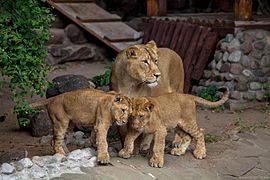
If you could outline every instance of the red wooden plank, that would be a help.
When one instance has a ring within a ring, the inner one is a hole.
[[[160,46],[161,41],[162,37],[165,32],[164,29],[165,31],[165,25],[166,21],[159,21],[158,30],[156,35],[154,39],[158,46]]]
[[[181,53],[181,49],[183,45],[183,41],[186,35],[187,30],[188,32],[189,26],[185,23],[184,23],[179,37],[178,38],[177,45],[175,49],[176,52],[182,57],[183,57],[183,54]]]
[[[173,34],[176,26],[176,22],[174,21],[170,21],[169,26],[168,32],[166,37],[164,41],[164,47],[169,47],[171,42],[173,38]]]
[[[151,34],[149,40],[154,40],[158,30],[159,22],[160,21],[155,20],[153,26]]]
[[[213,32],[210,32],[205,40],[204,47],[201,52],[199,58],[199,59],[196,64],[194,68],[194,70],[192,74],[192,78],[196,80],[199,80],[201,77],[203,73],[203,71],[208,62],[208,59],[210,55],[215,47],[217,40],[217,34]]]
[[[163,32],[159,45],[161,47],[166,47],[165,44],[166,40],[168,36],[169,30],[168,32],[169,28],[171,22],[169,21],[165,21],[164,23],[164,27],[162,28],[164,28]]]
[[[180,55],[181,54],[184,61],[185,63],[186,61],[186,56],[188,47],[191,45],[192,39],[194,35],[194,32],[196,28],[196,26],[191,24],[188,24],[187,26],[187,30],[183,40],[181,49],[177,51],[180,51]]]
[[[178,38],[180,35],[182,30],[183,24],[182,22],[177,22],[176,25],[175,29],[173,33],[173,34],[172,38],[173,37],[169,47],[171,48],[169,49],[175,50],[176,48],[176,46],[178,42]]]
[[[146,26],[144,33],[143,42],[144,44],[148,42],[149,40],[150,42],[150,37],[153,29],[154,23],[155,20],[152,19],[150,20],[147,22],[146,21],[145,28]]]

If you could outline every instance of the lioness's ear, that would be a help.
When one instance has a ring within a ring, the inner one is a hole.
[[[154,104],[150,101],[145,104],[145,109],[150,112],[152,112],[154,107]]]
[[[150,48],[155,52],[157,52],[157,48],[158,49],[156,45],[155,41],[152,40],[150,41],[145,45]]]
[[[138,58],[140,51],[140,49],[139,48],[135,46],[130,46],[132,47],[128,47],[126,50],[126,54],[127,58]]]
[[[121,102],[123,98],[119,93],[117,96],[116,94],[114,101],[117,102]]]

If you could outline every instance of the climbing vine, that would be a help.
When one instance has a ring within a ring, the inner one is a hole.
[[[36,94],[43,96],[47,85],[46,77],[51,67],[44,60],[47,54],[47,50],[44,43],[47,42],[49,38],[49,28],[54,18],[49,7],[48,8],[45,0],[7,0],[5,1],[1,0],[0,3],[0,76],[6,77],[10,89],[12,94],[12,99],[15,103],[14,112],[18,114],[22,112],[27,113],[29,110],[28,104],[25,99],[26,96]]]

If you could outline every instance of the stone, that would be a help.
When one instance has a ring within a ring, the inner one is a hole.
[[[46,42],[46,45],[55,44],[63,44],[63,43],[65,39],[65,33],[63,29],[53,28],[51,28],[50,31],[50,37],[48,42]]]
[[[16,171],[15,167],[8,163],[3,163],[1,166],[1,173],[6,174],[11,174],[15,172]]]
[[[240,100],[242,97],[242,93],[238,91],[231,91],[230,93],[230,97],[231,99]]]
[[[264,38],[264,35],[262,31],[257,31],[255,35],[256,38],[260,40]]]
[[[243,95],[243,99],[250,100],[254,100],[256,98],[256,94],[253,92],[244,92]]]
[[[24,168],[23,164],[17,161],[13,161],[12,163],[11,161],[11,165],[15,167],[16,171],[22,171]]]
[[[261,59],[263,55],[263,51],[255,50],[253,49],[250,54],[251,54],[251,56],[259,60]]]
[[[259,82],[250,82],[249,86],[251,90],[260,90],[262,88],[262,84]]]
[[[229,53],[228,52],[224,52],[223,57],[222,55],[222,60],[223,62],[227,62],[229,55]]]
[[[47,144],[48,144],[52,141],[53,137],[53,135],[49,135],[45,136],[42,136],[40,140],[40,142],[42,145]]]
[[[61,28],[61,29],[65,28],[65,27],[69,21],[67,21],[67,18],[61,14],[56,11],[54,12],[55,16],[55,19],[53,23],[52,24],[52,28]]]
[[[43,178],[47,176],[47,174],[46,170],[36,165],[34,165],[30,168],[29,172],[34,179],[38,179]]]
[[[216,50],[214,55],[214,59],[218,61],[219,60],[222,58],[223,54],[220,50]]]
[[[58,58],[68,56],[69,54],[68,50],[64,49],[65,45],[59,44],[61,45],[54,44],[49,46],[48,47],[48,51],[53,57],[57,57]],[[60,63],[60,60],[59,61]]]
[[[53,54],[47,53],[49,54],[45,57],[45,61],[49,64],[52,65],[55,65],[59,63],[60,62],[59,58],[56,58],[51,55]]]
[[[24,168],[29,168],[33,166],[33,162],[28,158],[24,158],[19,161],[18,162],[22,164]]]
[[[240,50],[245,54],[249,54],[252,50],[252,46],[251,42],[243,42],[245,43],[241,44]]]
[[[78,44],[82,44],[87,42],[87,39],[85,37],[83,32],[77,25],[73,24],[69,24],[65,29],[66,34],[68,38],[69,38],[72,43]]]
[[[240,47],[240,43],[238,39],[233,39],[229,44],[227,48],[227,50],[230,54],[231,53],[234,51],[239,49]]]
[[[64,63],[72,61],[73,61],[92,60],[96,58],[96,56],[99,56],[95,53],[97,53],[95,46],[94,46],[90,44],[84,44],[80,45],[72,45],[64,47],[61,50],[61,52],[65,52],[61,54],[60,62],[58,63]]]
[[[254,43],[254,48],[258,50],[264,50],[265,46],[266,46],[265,42],[259,41]]]
[[[90,157],[94,156],[95,152],[94,154],[95,150],[94,152],[91,148],[87,148],[85,149],[81,149],[83,150],[78,149],[71,152],[67,155],[67,159],[70,160],[78,160],[86,158],[90,158]]]
[[[264,77],[265,76],[265,72],[264,71],[260,69],[255,69],[257,70],[252,70],[252,74],[253,72],[254,76],[259,77]]]
[[[85,134],[81,131],[76,131],[73,136],[76,138],[74,139],[82,139],[84,135]]]
[[[229,81],[234,79],[234,75],[228,72],[227,73],[226,72],[224,76],[225,80]]]
[[[45,166],[46,171],[49,175],[50,176],[60,176],[62,174],[61,170],[59,166],[59,164],[50,164]]]
[[[82,167],[86,167],[89,168],[90,167],[91,168],[96,166],[97,164],[97,157],[95,156],[93,157],[92,157],[88,160],[82,164]]]
[[[229,55],[228,60],[230,62],[239,62],[241,58],[242,54],[243,53],[239,50],[236,50],[234,51]]]
[[[241,60],[241,64],[245,67],[250,67],[251,62],[251,58],[250,60],[249,56],[245,55],[243,56],[242,56]]]
[[[53,129],[51,120],[47,111],[47,109],[46,107],[42,107],[39,112],[35,113],[34,114],[30,116],[31,126],[31,132],[32,136],[36,137],[40,137],[50,135],[54,134],[53,133]]]
[[[230,72],[233,74],[240,74],[242,72],[243,68],[240,64],[236,63],[232,63],[234,64],[231,64],[230,68]]]
[[[208,65],[208,68],[212,70],[213,69],[215,69],[216,65],[216,61],[215,60],[211,61]]]
[[[6,152],[1,154],[0,159],[0,164],[2,163],[14,161],[17,161],[28,156],[28,154],[27,150],[26,150],[22,148],[17,148],[15,149],[10,149],[10,151]]]
[[[226,42],[222,42],[220,46],[220,47],[223,52],[227,51],[228,45],[230,45]]]
[[[255,37],[246,32],[243,34],[243,40],[249,42],[253,42],[257,39]]]
[[[261,58],[260,66],[263,67],[270,67],[270,56],[265,56],[267,55],[263,56],[262,60]]]
[[[244,69],[242,72],[243,75],[247,77],[249,77],[253,76],[252,70],[251,72],[249,69]]]
[[[235,86],[235,90],[240,91],[247,91],[248,90],[247,83],[245,82],[238,82]]]
[[[230,63],[225,63],[221,66],[220,71],[221,72],[223,73],[224,72],[229,72],[230,70]]]
[[[216,65],[216,69],[220,70],[223,63],[222,61],[218,61],[218,63]]]
[[[57,77],[52,80],[55,85],[54,87],[50,88],[47,89],[46,94],[46,98],[52,97],[60,94],[63,93],[79,89],[87,88],[91,88],[91,84],[89,82],[87,78],[81,75],[75,75],[67,74],[69,75],[65,75],[59,76]]]
[[[238,135],[234,134],[232,135],[230,135],[231,140],[234,141],[238,141],[240,138]]]
[[[235,77],[236,82],[242,82],[247,83],[248,81],[247,77],[246,77],[243,75],[239,75]]]
[[[264,101],[265,99],[264,91],[256,91],[256,100],[260,101]]]
[[[210,78],[212,73],[211,74],[211,70],[204,70],[203,74],[203,78],[208,79]]]
[[[225,37],[225,41],[229,43],[234,39],[234,38],[233,34],[227,34]]]
[[[235,82],[233,81],[227,81],[229,82],[225,82],[223,86],[224,86],[228,87],[230,91],[234,90],[235,84]]]

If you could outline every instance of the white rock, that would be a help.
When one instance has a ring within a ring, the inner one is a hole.
[[[242,54],[243,53],[239,50],[236,50],[234,51],[229,55],[228,60],[230,62],[239,62],[241,58]]]
[[[40,143],[43,144],[49,144],[47,143],[51,142],[52,138],[53,140],[53,135],[46,135],[48,136],[44,136],[40,139]]]
[[[29,172],[33,178],[37,179],[39,178],[43,178],[47,176],[47,174],[46,170],[45,170],[42,168],[36,165],[34,165],[30,168]]]
[[[75,138],[76,139],[82,139],[84,135],[85,134],[81,131],[78,131],[73,134],[73,135]]]
[[[24,158],[20,160],[19,159],[19,163],[21,163],[22,164],[24,168],[29,168],[33,166],[33,162],[28,158]]]
[[[82,164],[82,167],[95,167],[97,164],[97,160],[96,156],[93,157],[88,160],[83,162],[85,163]]]
[[[11,174],[15,172],[15,167],[8,163],[3,163],[1,167],[1,172],[4,174]]]

